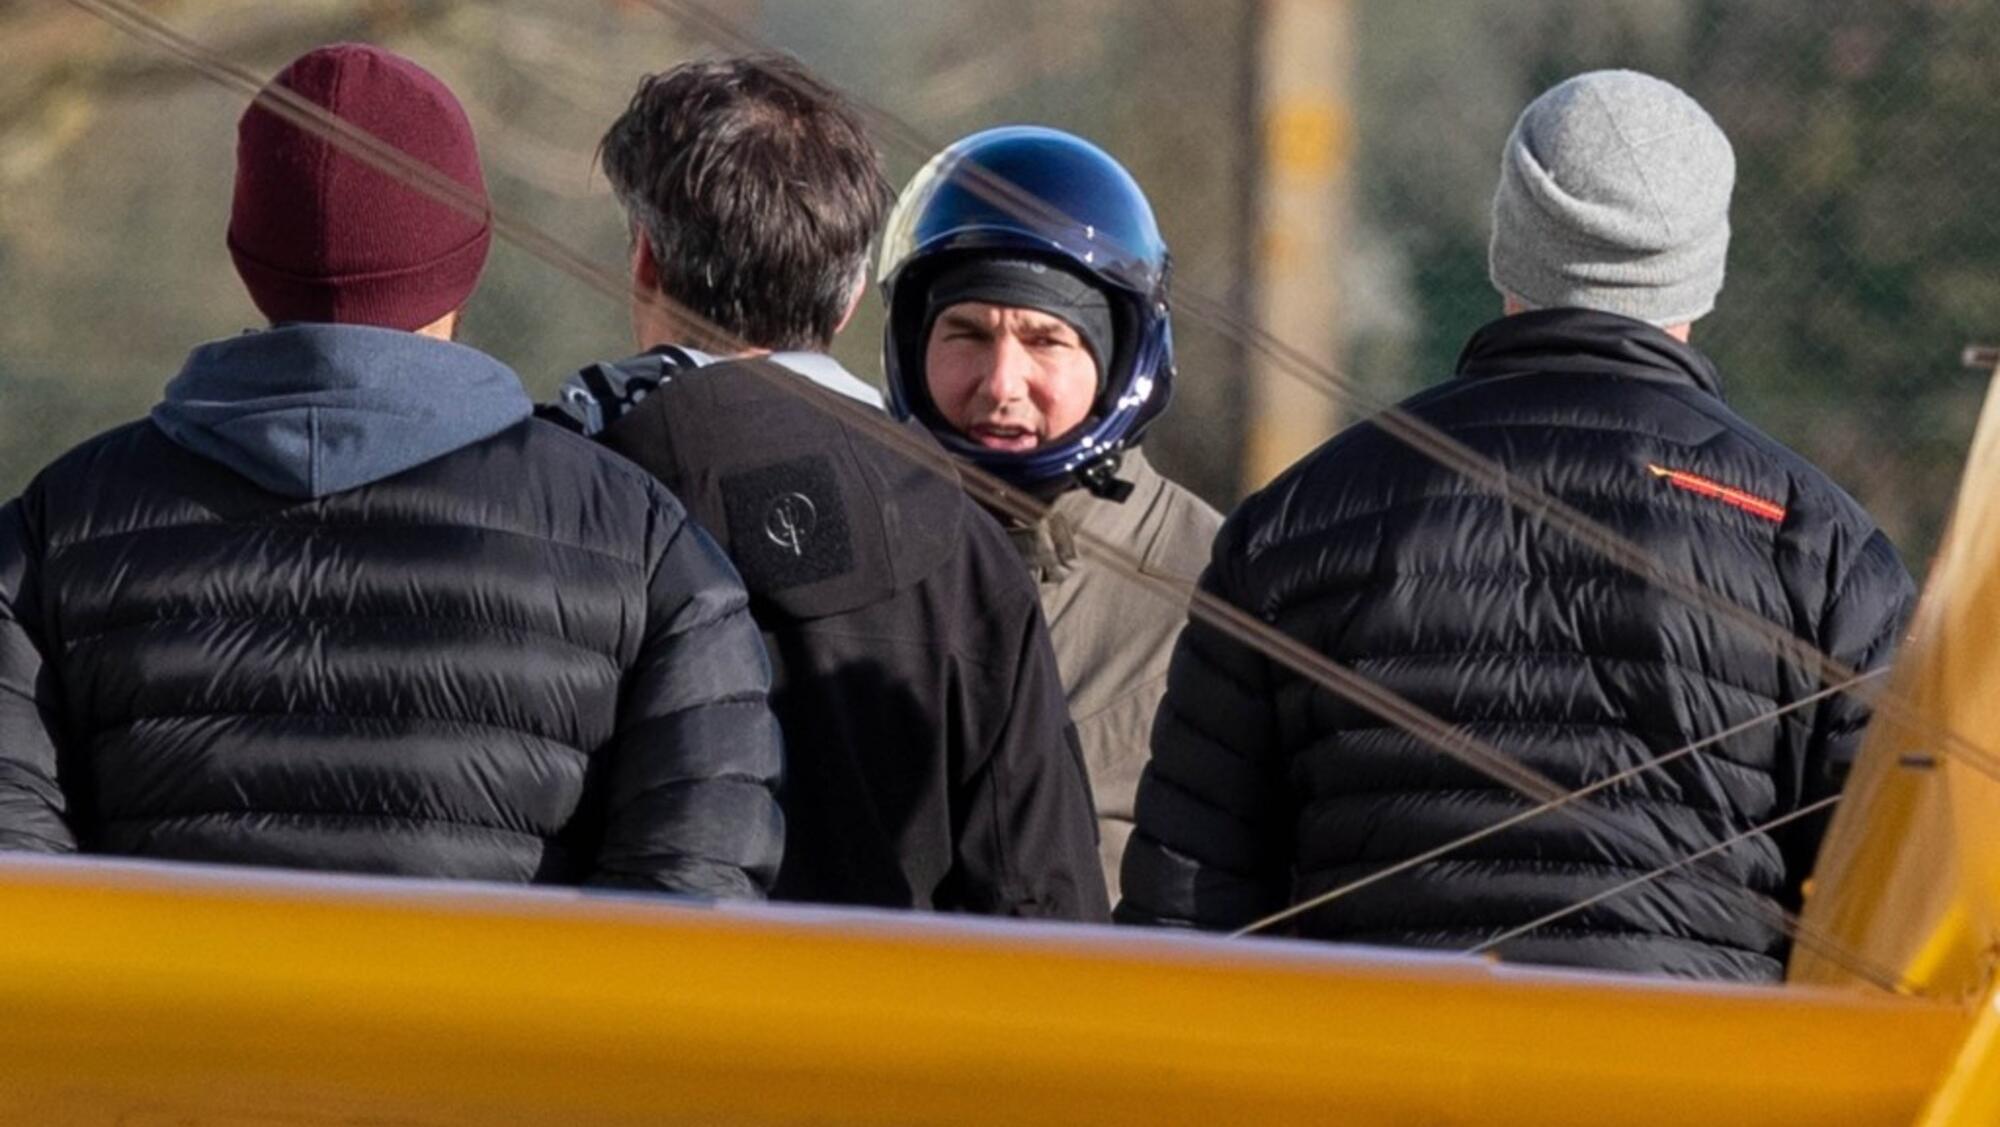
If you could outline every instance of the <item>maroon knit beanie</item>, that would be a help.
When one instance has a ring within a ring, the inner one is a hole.
[[[478,215],[381,170],[255,102],[240,118],[235,192],[228,242],[236,267],[255,304],[272,322],[299,321],[363,324],[407,330],[420,328],[463,306],[475,287],[490,246],[491,217],[474,137],[461,105],[437,78],[399,55],[367,45],[339,44],[313,50],[295,60],[272,81],[461,184],[478,203]]]

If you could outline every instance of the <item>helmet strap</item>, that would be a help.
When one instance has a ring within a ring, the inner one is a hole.
[[[1132,483],[1116,476],[1123,459],[1116,452],[1097,460],[1075,471],[1073,475],[1080,486],[1095,496],[1117,503],[1122,503],[1130,497],[1135,488]]]

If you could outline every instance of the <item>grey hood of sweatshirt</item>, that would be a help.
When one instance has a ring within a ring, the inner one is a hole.
[[[151,414],[151,421],[178,445],[233,469],[268,490],[290,497],[319,498],[374,483],[497,434],[527,418],[533,406],[512,369],[474,349],[417,334],[365,326],[298,323],[248,333],[196,347]]]

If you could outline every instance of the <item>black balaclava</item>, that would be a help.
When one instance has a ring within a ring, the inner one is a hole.
[[[996,305],[1033,309],[1061,319],[1073,327],[1096,360],[1100,396],[1116,349],[1113,316],[1108,299],[1096,285],[1063,267],[1038,260],[1019,257],[999,258],[974,257],[944,268],[930,285],[921,341],[928,341],[935,320],[950,306],[966,302],[983,302]]]

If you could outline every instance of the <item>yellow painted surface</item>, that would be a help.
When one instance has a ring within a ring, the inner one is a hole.
[[[2000,755],[1993,750],[1957,752],[1938,736],[1946,731],[1983,744],[1995,744],[2000,725],[2000,539],[2000,396],[1989,390],[1951,524],[1890,683],[1909,710],[1905,717],[1879,711],[1819,858],[1804,920],[1870,962],[1896,973],[1920,992],[1939,998],[1975,999],[1987,992],[2000,933]],[[1790,970],[1792,981],[1816,984],[1853,984],[1846,969],[1799,947]]]
[[[1977,1021],[1920,1120],[1920,1127],[1989,1127],[2000,1122],[2000,993],[1989,993]]]
[[[252,1125],[257,1124],[1257,1124],[1875,1124],[1912,1122],[1955,1052],[1968,1020],[1962,1009],[1845,991],[1712,988],[1510,969],[1486,962],[1072,928],[1010,928],[836,913],[710,910],[566,895],[0,860],[0,1124]]]

